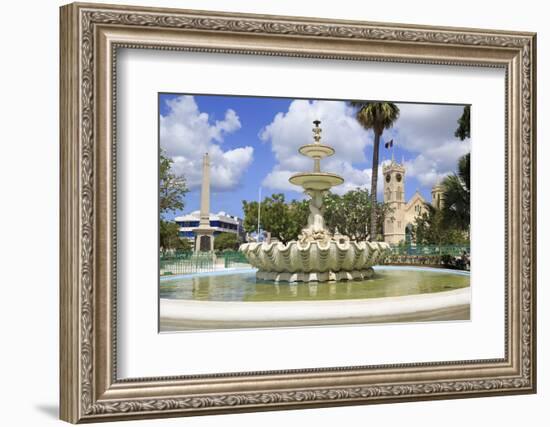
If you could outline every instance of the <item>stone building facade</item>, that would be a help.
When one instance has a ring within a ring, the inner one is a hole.
[[[425,200],[417,190],[409,201],[405,201],[405,179],[406,171],[404,165],[398,163],[392,160],[391,163],[383,167],[384,193],[384,201],[393,209],[393,213],[385,220],[384,227],[384,241],[391,244],[398,244],[404,241],[411,241],[411,231],[416,217],[421,215],[426,211]],[[432,187],[432,205],[438,208],[442,208],[442,197],[443,189],[440,183]]]

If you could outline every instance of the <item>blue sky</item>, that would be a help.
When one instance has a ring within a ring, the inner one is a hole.
[[[258,200],[258,189],[262,186],[262,196],[283,192],[287,200],[302,198],[301,190],[288,183],[288,177],[295,172],[311,170],[312,161],[298,154],[297,147],[312,142],[311,121],[318,118],[322,121],[323,142],[335,147],[336,155],[321,162],[321,169],[343,175],[346,183],[334,191],[341,193],[357,187],[370,187],[373,133],[363,129],[354,118],[354,110],[343,101],[204,95],[159,94],[160,146],[174,161],[173,171],[185,177],[190,191],[186,196],[184,211],[174,213],[175,216],[199,209],[202,155],[208,150],[212,165],[211,212],[224,211],[231,214],[242,216],[242,200]],[[401,111],[400,117],[393,128],[384,132],[382,142],[394,139],[394,157],[399,162],[404,162],[407,169],[405,186],[406,198],[410,198],[417,190],[429,201],[432,186],[446,175],[455,171],[458,158],[470,150],[470,140],[460,141],[453,135],[463,108],[457,105],[411,104],[397,103]],[[381,145],[380,153],[381,161],[389,159],[392,153]],[[378,189],[381,196],[384,181],[380,179]]]

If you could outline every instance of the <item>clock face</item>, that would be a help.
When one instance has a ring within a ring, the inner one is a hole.
[[[400,182],[401,182],[402,178],[402,175],[398,173],[396,176],[397,181]]]
[[[391,179],[391,175],[389,173],[387,174],[386,175],[386,182],[387,182],[389,183]]]

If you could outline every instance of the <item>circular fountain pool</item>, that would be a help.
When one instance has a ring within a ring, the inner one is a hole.
[[[279,283],[257,280],[253,269],[236,272],[208,273],[161,279],[160,297],[164,299],[177,299],[203,301],[316,301],[354,299],[366,299],[402,296],[443,292],[468,287],[470,279],[467,272],[440,269],[405,267],[388,267],[375,267],[375,274],[371,279],[365,280],[331,283]]]
[[[456,320],[468,320],[470,316],[470,278],[468,272],[427,268],[376,266],[374,275],[370,280],[329,283],[279,283],[256,281],[255,270],[251,269],[162,278],[160,285],[160,331],[291,326],[325,325],[390,322]]]

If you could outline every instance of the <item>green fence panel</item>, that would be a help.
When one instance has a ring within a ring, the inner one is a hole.
[[[191,255],[181,254],[173,256],[161,256],[159,264],[161,275],[178,275],[199,272],[211,271],[215,269],[215,262],[216,258],[213,253],[200,253]]]
[[[417,245],[413,246],[397,245],[392,247],[392,254],[397,255],[446,255],[459,256],[465,253],[469,254],[470,250],[469,245]]]
[[[177,252],[165,253],[160,255],[160,275],[176,275],[193,273],[198,272],[211,271],[216,268],[216,260],[219,260],[218,268],[221,267],[222,259],[224,268],[231,268],[238,264],[248,264],[248,261],[242,252],[236,251],[226,251],[219,253],[211,253]]]
[[[223,252],[222,256],[224,257],[224,267],[226,268],[230,268],[234,266],[236,264],[248,264],[248,261],[242,252],[236,251],[225,251],[227,252]]]

